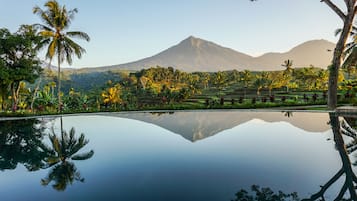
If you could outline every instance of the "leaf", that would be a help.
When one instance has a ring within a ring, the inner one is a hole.
[[[71,159],[74,160],[86,160],[90,158],[94,155],[94,151],[92,149],[91,151],[86,153],[74,155]]]

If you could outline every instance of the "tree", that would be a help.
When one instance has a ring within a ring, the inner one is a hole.
[[[287,77],[283,75],[285,74],[284,73],[274,71],[276,72],[269,72],[265,80],[265,84],[269,91],[269,96],[273,95],[272,94],[272,89],[276,88],[280,88],[281,87],[285,80],[283,80]]]
[[[255,81],[253,85],[257,88],[257,95],[260,96],[260,90],[266,86],[268,78],[268,74],[269,73],[265,72],[260,73],[262,74],[256,75],[256,77]]]
[[[3,102],[6,95],[8,89],[11,93],[12,103],[12,110],[16,112],[18,101],[19,93],[21,85],[19,84],[23,81],[26,81],[32,83],[39,77],[42,71],[39,60],[37,58],[37,53],[41,44],[42,38],[36,35],[36,30],[34,27],[27,25],[22,25],[16,33],[12,34],[6,29],[0,30],[0,61],[0,73],[2,80],[0,84],[1,91]]]
[[[107,105],[114,105],[114,109],[116,109],[117,105],[118,104],[122,103],[122,98],[121,100],[122,92],[122,88],[120,84],[115,84],[117,85],[108,88],[104,91],[103,91],[101,95],[103,100],[103,103]]]
[[[328,6],[340,17],[343,22],[343,27],[338,41],[334,50],[332,64],[329,69],[329,74],[328,97],[328,105],[329,109],[335,109],[337,106],[337,96],[338,82],[339,70],[343,63],[343,59],[344,55],[343,53],[346,47],[347,40],[349,37],[353,24],[355,16],[357,12],[357,8],[356,4],[357,0],[344,0],[345,5],[346,9],[346,13],[343,12],[342,8],[338,7],[332,0],[319,0],[324,3]],[[256,0],[249,0],[252,1],[258,1]]]
[[[293,71],[292,64],[293,66],[293,61],[288,59],[289,60],[285,60],[283,64],[280,65],[283,67],[285,67],[284,73],[287,74],[291,74]]]
[[[246,96],[246,90],[248,87],[252,79],[252,75],[250,71],[249,70],[245,70],[241,72],[240,73],[240,79],[239,81],[243,83],[244,87],[244,99]]]
[[[289,60],[285,60],[283,64],[280,65],[285,68],[284,73],[284,78],[285,78],[287,82],[285,86],[286,86],[287,94],[289,91],[289,83],[291,79],[291,75],[292,75],[294,69],[292,68],[293,62],[294,61],[287,59]]]
[[[337,96],[338,80],[339,70],[343,63],[343,53],[346,47],[346,43],[352,29],[353,22],[357,11],[357,7],[356,4],[357,0],[344,0],[347,11],[345,13],[334,3],[330,0],[320,0],[325,3],[340,17],[343,22],[343,27],[333,55],[332,65],[331,65],[329,74],[328,107],[331,109],[335,109],[337,105]]]
[[[50,59],[50,63],[55,55],[57,55],[58,69],[58,111],[61,112],[61,71],[60,64],[66,60],[67,63],[71,65],[73,60],[71,56],[75,55],[79,58],[81,58],[83,53],[85,53],[85,49],[71,39],[72,38],[76,38],[83,39],[89,42],[90,38],[89,35],[84,32],[78,31],[67,31],[75,15],[78,11],[77,9],[73,9],[68,11],[65,6],[60,6],[56,0],[51,0],[44,4],[47,10],[43,10],[37,6],[33,8],[33,13],[38,15],[40,17],[44,24],[36,24],[41,30],[39,34],[47,39],[48,49],[47,48],[46,58]]]

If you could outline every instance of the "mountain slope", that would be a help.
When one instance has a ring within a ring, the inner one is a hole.
[[[162,66],[166,67],[171,66],[188,72],[195,71],[211,71],[226,70],[238,68],[241,66],[247,66],[251,62],[253,58],[251,56],[235,51],[231,49],[220,46],[214,43],[190,36],[190,37],[184,40],[177,45],[173,46],[162,52],[154,56],[130,63],[119,65],[118,67],[126,69],[135,70],[139,70],[143,68],[146,68],[158,66]]]
[[[253,57],[248,55],[216,44],[212,42],[190,36],[178,44],[167,49],[151,57],[129,63],[107,67],[104,69],[111,70],[115,69],[138,70],[145,68],[159,66],[166,67],[171,66],[178,69],[189,72],[196,71],[212,71],[233,70],[231,69],[242,70],[247,69],[252,71],[271,70],[280,70],[282,69],[281,65],[284,60],[290,59],[294,61],[294,67],[306,67],[313,65],[317,67],[326,68],[332,59],[332,51],[327,51],[334,49],[335,44],[325,40],[314,40],[306,42],[293,48],[289,51],[284,53],[268,53],[258,57]]]
[[[326,68],[332,60],[332,51],[336,45],[326,40],[312,40],[299,45],[295,47],[289,51],[285,53],[268,53],[256,58],[256,62],[261,66],[269,66],[269,68],[277,69],[281,69],[281,65],[283,61],[289,59],[293,60],[294,67],[307,67],[311,65],[322,68]],[[256,67],[259,68],[259,66]]]

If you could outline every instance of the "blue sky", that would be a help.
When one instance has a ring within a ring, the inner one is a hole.
[[[68,9],[77,8],[79,12],[72,24],[71,30],[79,30],[88,33],[92,39],[89,43],[79,42],[87,51],[81,60],[75,59],[72,67],[78,68],[85,67],[93,67],[125,63],[137,60],[154,55],[192,35],[250,55],[255,56],[268,52],[281,52],[286,51],[303,42],[314,39],[324,39],[334,42],[338,41],[334,34],[335,29],[342,26],[342,22],[333,11],[319,0],[263,0],[253,3],[248,0],[103,0],[99,1],[77,0],[57,0],[61,4],[65,4]],[[32,13],[32,8],[36,5],[42,7],[46,0],[0,0],[0,27],[5,27],[14,32],[22,24],[31,24],[40,22],[40,18]],[[340,5],[344,4],[342,0],[335,0]]]

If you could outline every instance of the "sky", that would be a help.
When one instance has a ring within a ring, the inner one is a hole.
[[[88,52],[80,59],[75,58],[71,67],[76,68],[105,66],[126,63],[152,56],[178,43],[188,37],[193,36],[210,41],[229,48],[254,56],[269,52],[284,52],[303,42],[316,39],[324,39],[334,42],[338,41],[333,31],[342,26],[342,22],[330,8],[319,0],[260,0],[254,3],[247,0],[99,0],[57,0],[61,5],[65,5],[68,10],[75,8],[79,10],[68,31],[85,31],[91,38],[90,42],[76,40]],[[21,24],[28,24],[41,23],[40,18],[32,13],[33,7],[37,5],[42,8],[46,0],[0,0],[0,28],[7,28],[12,32],[16,31]],[[343,0],[334,0],[339,6],[343,6]],[[63,67],[69,67],[68,63],[64,63]],[[41,59],[45,58],[40,54]]]

